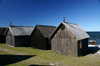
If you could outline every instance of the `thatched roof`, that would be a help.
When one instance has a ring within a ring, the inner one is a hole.
[[[40,25],[36,25],[36,26],[32,33],[33,33],[36,28],[38,29],[45,38],[48,38],[56,28],[57,27],[51,26]]]
[[[0,35],[4,35],[5,32],[7,28],[1,28],[0,26]]]
[[[13,36],[26,36],[30,35],[34,28],[35,27],[31,27],[21,26],[8,26],[8,28],[5,34],[6,34],[8,30],[10,30]]]
[[[52,38],[57,31],[59,26],[62,24],[74,35],[77,40],[80,40],[91,37],[79,26],[79,25],[66,22],[61,22],[54,32],[51,34],[50,38]]]

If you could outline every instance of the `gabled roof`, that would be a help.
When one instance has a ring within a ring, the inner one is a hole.
[[[5,32],[7,28],[4,28],[0,27],[0,35],[4,35]]]
[[[36,25],[36,26],[33,31],[32,34],[34,32],[36,28],[38,29],[45,38],[48,38],[56,28],[57,27],[52,26],[48,26],[40,25]]]
[[[52,38],[57,30],[58,30],[58,27],[62,24],[74,35],[77,40],[80,40],[91,37],[79,26],[79,25],[66,22],[61,22],[54,32],[51,34],[50,38]]]
[[[8,26],[8,30],[7,28],[5,35],[8,31],[9,30],[10,30],[13,36],[23,36],[30,35],[34,28],[35,27],[31,27],[21,26]]]

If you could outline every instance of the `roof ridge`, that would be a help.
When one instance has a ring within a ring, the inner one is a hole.
[[[36,28],[37,26],[39,30],[43,36],[47,38],[48,37],[49,37],[52,32],[56,29],[56,27],[48,26],[40,25],[36,25]],[[42,26],[42,27],[41,28],[41,26]]]
[[[16,26],[12,25],[14,26],[7,26],[10,27],[34,27],[32,26]]]
[[[79,24],[76,24],[68,22],[63,22],[61,23],[65,23],[69,24],[67,23],[77,25]]]
[[[34,27],[30,27],[20,26],[11,26],[13,27],[10,26],[8,27],[11,32],[13,36],[24,36],[32,34],[31,33],[34,29]]]
[[[80,27],[80,26],[75,24],[74,26],[72,23],[70,24],[67,22],[61,22],[55,30],[50,36],[49,38],[51,38],[52,40],[52,38],[58,30],[61,25],[63,24],[72,34],[73,35],[74,35],[77,40],[80,40],[91,37]],[[72,28],[71,29],[71,27],[72,27]]]
[[[53,26],[45,25],[35,25],[37,26],[48,27],[55,27],[57,26]]]

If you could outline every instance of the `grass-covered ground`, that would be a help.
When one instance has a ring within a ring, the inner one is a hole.
[[[36,49],[29,47],[12,47],[8,46],[5,44],[0,44],[0,66],[44,66],[48,65],[61,66],[100,66],[100,55],[98,54],[90,54],[85,56],[77,57],[68,56],[64,55],[58,54],[51,52],[51,50],[44,50],[46,51],[42,50]]]

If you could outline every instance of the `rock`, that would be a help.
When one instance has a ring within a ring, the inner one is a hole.
[[[52,63],[50,63],[50,65],[55,65]]]

